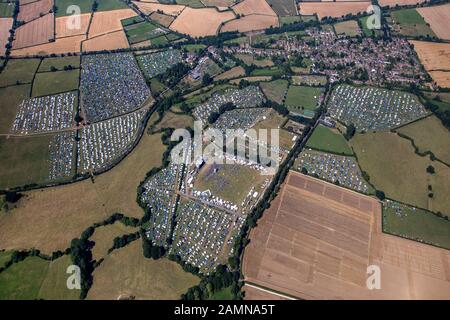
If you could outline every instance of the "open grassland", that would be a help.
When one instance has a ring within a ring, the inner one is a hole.
[[[140,218],[144,213],[136,202],[136,191],[139,184],[151,168],[161,165],[161,160],[165,147],[162,143],[160,134],[150,135],[144,134],[136,148],[123,160],[108,172],[94,178],[94,182],[89,179],[73,184],[26,192],[24,197],[18,202],[17,207],[6,214],[0,213],[0,248],[6,249],[35,247],[46,253],[67,248],[73,238],[77,237],[89,226],[96,222],[102,221],[115,212],[121,212],[127,216]]]
[[[285,103],[290,111],[297,111],[305,109],[310,110],[314,110],[317,108],[320,96],[323,92],[323,88],[312,87],[304,86],[290,86],[287,92],[286,101]]]
[[[352,20],[341,22],[334,24],[335,31],[337,35],[343,34],[347,36],[354,37],[360,34],[362,32],[361,31],[357,22],[358,21]]]
[[[68,11],[69,6],[70,6],[74,4],[73,0],[55,0],[56,11],[55,13],[57,17],[68,16],[74,13],[70,12],[72,11]],[[80,14],[89,13],[92,11],[93,0],[77,0],[76,4],[80,9]]]
[[[15,4],[13,3],[0,3],[0,16],[1,18],[5,18],[12,17],[13,15],[14,8]]]
[[[41,59],[12,59],[8,61],[8,62],[4,70],[0,74],[0,87],[8,86],[18,84],[27,83],[31,83],[31,82],[38,67]]]
[[[311,136],[307,142],[306,146],[317,150],[339,154],[344,155],[354,155],[350,147],[345,139],[339,131],[332,129],[326,127],[322,125],[318,125]]]
[[[409,239],[419,241],[445,248],[450,250],[450,221],[437,216],[430,212],[403,205],[395,202],[390,201],[383,206],[383,232],[403,237]]]
[[[101,299],[114,300],[120,297],[125,298],[132,296],[138,299],[177,299],[191,287],[199,283],[199,278],[182,270],[181,266],[164,258],[157,260],[148,259],[144,258],[142,251],[142,242],[140,239],[135,241],[123,248],[114,251],[106,257],[102,264],[94,270],[94,282],[88,294],[88,299]]]
[[[126,3],[120,0],[99,0],[101,1],[96,1],[98,2],[98,6],[97,11],[106,11],[123,9],[127,9],[129,8],[126,4]]]
[[[78,56],[65,56],[67,57],[63,57],[47,58],[43,59],[42,62],[39,67],[38,72],[44,72],[51,71],[52,67],[59,71],[64,70],[64,67],[68,67],[70,66],[73,68],[79,68],[80,66],[80,57]]]
[[[79,69],[73,69],[75,70],[37,73],[34,80],[33,85],[32,96],[34,97],[54,94],[64,92],[76,90],[78,89],[79,81]]]
[[[0,89],[0,110],[2,111],[2,115],[0,118],[0,134],[6,134],[10,132],[10,131],[18,109],[18,105],[23,101],[21,100],[28,98],[30,93],[30,87],[29,83],[24,85],[18,85]]]
[[[450,191],[450,168],[436,161],[432,161],[427,157],[422,157],[416,154],[410,141],[400,137],[395,133],[384,132],[356,134],[350,142],[357,156],[360,167],[370,176],[370,181],[378,190],[382,190],[389,198],[414,206],[449,215],[450,199],[448,195]],[[427,173],[427,166],[434,166],[435,174]],[[432,188],[433,198],[429,197],[429,188]]]
[[[302,15],[310,15],[317,14],[320,20],[326,17],[335,17],[339,18],[348,14],[356,14],[360,12],[365,12],[367,8],[371,5],[371,2],[301,2],[299,5],[299,13]]]
[[[450,4],[444,4],[446,5],[420,8],[416,8],[418,12],[430,26],[434,33],[440,38],[446,40],[450,40],[450,29],[448,23],[450,20]]]
[[[266,82],[260,83],[260,86],[263,92],[268,99],[276,102],[279,104],[283,104],[287,89],[288,85],[288,81],[286,80],[279,79],[270,82]]]
[[[0,251],[0,268],[4,266],[8,261],[10,261],[12,253],[12,251]]]
[[[417,37],[418,36],[429,36],[431,37],[436,36],[427,24],[423,17],[419,14],[415,8],[410,9],[404,9],[391,12],[391,16],[394,23],[399,25],[400,29],[400,33],[405,36]]]
[[[38,298],[48,300],[75,300],[79,299],[80,294],[80,290],[74,289],[70,291],[67,287],[67,280],[69,275],[67,272],[67,267],[73,264],[70,255],[65,255],[49,263],[48,270],[46,275],[40,287]]]
[[[169,111],[164,114],[164,116],[161,121],[154,125],[153,131],[157,131],[164,128],[171,128],[175,129],[180,128],[185,128],[189,127],[193,128],[193,119],[190,115],[182,114],[176,114],[172,112]]]
[[[41,136],[18,137],[10,137],[0,136],[0,163],[3,163],[0,167],[0,189],[4,189],[34,183],[42,183],[48,180],[49,165],[48,161],[49,157],[49,152],[48,148],[52,135],[39,135]],[[0,248],[2,248],[1,243]]]
[[[89,240],[95,242],[94,246],[92,250],[92,255],[94,260],[98,261],[103,258],[108,254],[108,250],[113,247],[113,241],[116,237],[131,233],[138,231],[138,228],[135,228],[126,226],[120,222],[115,222],[114,224],[103,226],[95,229],[94,233]]]
[[[38,298],[40,287],[47,273],[49,266],[49,262],[38,257],[27,257],[24,261],[14,264],[10,267],[0,274],[0,300],[30,300]]]
[[[74,300],[79,298],[80,290],[68,290],[66,283],[68,275],[66,272],[68,266],[72,264],[70,256],[65,255],[53,261],[47,261],[38,257],[28,257],[23,261],[16,263],[0,274],[0,299],[13,300],[22,299],[26,300],[37,299],[60,300]]]
[[[216,35],[221,24],[235,18],[234,12],[230,11],[219,12],[216,8],[207,8],[193,9],[189,7],[186,7],[170,26],[171,29],[180,33],[187,34],[193,37],[199,37],[212,35]]]
[[[440,43],[420,41],[411,41],[412,44],[426,70],[428,71],[435,82],[440,86],[444,88],[450,88],[450,43]]]
[[[441,121],[434,116],[431,116],[400,128],[396,131],[409,137],[414,140],[414,144],[418,147],[420,154],[429,151],[433,153],[437,158],[450,165],[450,132],[442,125]]]

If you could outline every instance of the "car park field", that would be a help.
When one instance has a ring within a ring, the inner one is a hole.
[[[290,172],[284,185],[270,207],[265,212],[257,227],[250,234],[250,242],[245,251],[243,261],[244,281],[266,288],[271,292],[275,292],[304,299],[430,299],[437,298],[444,299],[449,297],[450,283],[446,275],[450,255],[447,250],[441,249],[382,233],[381,218],[381,205],[374,199],[294,172]],[[379,265],[382,274],[380,290],[370,290],[366,287],[367,267],[371,264]]]
[[[394,201],[387,200],[383,205],[383,232],[409,239],[441,247],[450,250],[450,221],[436,215],[428,211],[404,205]]]
[[[347,85],[340,85],[334,89],[327,106],[329,114],[334,118],[348,125],[353,123],[358,131],[384,131],[407,123],[427,115],[427,111],[419,102],[416,96],[410,93],[369,87],[355,87]]]

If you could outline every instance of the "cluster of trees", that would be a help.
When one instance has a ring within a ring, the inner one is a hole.
[[[156,76],[156,77],[160,82],[164,83],[168,86],[171,87],[177,84],[180,80],[190,69],[188,66],[181,62],[174,65],[168,69],[162,74]]]
[[[218,112],[213,112],[208,116],[208,120],[209,124],[213,124],[220,116],[222,114],[227,111],[230,111],[236,108],[236,107],[233,103],[229,102],[220,106]]]
[[[145,234],[144,230],[140,230],[142,240],[143,254],[145,258],[152,259],[156,260],[164,256],[166,252],[165,248],[161,246],[156,246],[150,241]]]
[[[289,32],[298,31],[304,30],[311,27],[318,27],[320,26],[320,22],[313,20],[309,20],[311,21],[303,22],[297,22],[289,24],[284,25],[276,28],[272,28],[266,29],[265,34],[269,35]]]
[[[89,239],[92,235],[95,229],[92,227],[88,227],[82,234],[80,238],[76,238],[71,241],[70,251],[73,264],[78,266],[80,269],[81,282],[81,286],[80,299],[84,299],[93,283],[93,278],[92,273],[94,269],[94,262],[92,258],[92,254],[91,250],[95,242],[90,241]]]
[[[350,140],[354,135],[356,133],[356,129],[353,123],[351,123],[346,127],[346,131],[344,135],[344,136],[346,140]]]
[[[113,250],[118,249],[124,247],[133,241],[134,241],[140,238],[140,233],[138,230],[138,232],[127,234],[114,238],[113,242],[113,246],[108,250],[108,253],[111,253]]]

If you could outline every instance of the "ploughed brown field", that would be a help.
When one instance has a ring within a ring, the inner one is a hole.
[[[15,34],[15,39],[13,42],[13,49],[17,49],[48,43],[50,39],[54,39],[54,17],[53,13],[41,17],[25,24],[16,29]]]
[[[27,22],[38,18],[41,16],[46,14],[50,12],[53,6],[53,1],[51,0],[40,0],[38,1],[33,2],[26,4],[20,4],[20,8],[17,19],[20,21]]]
[[[320,19],[327,17],[341,17],[351,13],[352,14],[356,14],[359,12],[366,12],[367,8],[371,5],[371,2],[364,2],[301,2],[299,5],[299,11],[301,15],[310,15],[317,14]]]
[[[395,7],[398,3],[399,6],[411,5],[414,5],[422,3],[426,1],[427,0],[379,0],[378,2],[380,6],[384,7],[385,6]]]
[[[10,30],[12,26],[13,20],[12,18],[0,18],[0,55],[4,55],[6,51],[5,47],[8,42],[8,39],[10,35],[9,29]]]
[[[305,299],[450,299],[450,251],[381,233],[381,205],[377,200],[311,177],[294,172],[290,172],[281,190],[250,235],[250,242],[244,251],[243,270],[246,282],[292,296]],[[381,289],[369,290],[366,285],[368,265],[378,265],[381,271]],[[252,293],[246,297],[252,299]]]

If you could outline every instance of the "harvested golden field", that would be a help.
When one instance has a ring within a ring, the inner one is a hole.
[[[206,8],[194,9],[187,6],[180,15],[175,20],[169,28],[181,33],[187,34],[193,37],[202,37],[217,34],[219,26],[224,22],[235,18],[234,13],[230,11],[220,12],[214,8]]]
[[[450,251],[389,235],[383,234],[381,230],[381,205],[377,200],[314,178],[291,171],[281,190],[250,234],[250,242],[244,251],[243,272],[246,281],[283,293],[303,299],[450,299]],[[381,271],[381,288],[377,290],[369,290],[366,285],[368,265],[378,265]]]
[[[141,2],[133,1],[133,2],[139,9],[141,11],[146,14],[150,14],[159,10],[160,11],[165,14],[175,16],[177,16],[187,7],[183,5],[173,5],[156,3],[148,2]]]
[[[65,53],[77,53],[81,51],[81,45],[82,41],[86,39],[86,35],[77,35],[79,36],[68,37],[56,39],[56,41],[30,47],[14,50],[11,53],[12,56],[20,57],[38,55],[60,54]]]
[[[245,16],[253,14],[267,15],[276,16],[276,14],[270,6],[265,0],[245,0],[232,7],[233,11],[235,11],[236,14],[245,15]]]
[[[223,25],[220,31],[225,32],[235,31],[244,32],[266,29],[272,27],[278,27],[279,23],[278,24],[278,19],[276,16],[258,15],[249,15],[251,16],[246,16],[228,22]]]
[[[450,27],[449,23],[450,19],[450,4],[444,4],[446,5],[420,8],[417,8],[417,10],[420,14],[430,26],[434,33],[440,38],[446,40],[450,40]]]
[[[6,51],[5,47],[8,42],[8,39],[10,35],[9,30],[10,30],[12,26],[13,20],[12,18],[0,18],[0,56],[4,55]]]
[[[245,71],[243,67],[239,66],[237,66],[216,76],[214,79],[216,81],[227,79],[231,79],[246,75],[245,74]]]
[[[94,37],[83,41],[82,46],[82,51],[85,52],[93,51],[112,50],[118,49],[129,48],[129,44],[126,36],[124,30],[120,30],[113,32]]]
[[[245,284],[242,288],[242,290],[245,294],[245,300],[290,300],[290,299],[283,297],[283,295],[272,292],[271,291],[256,287],[256,286]]]
[[[73,21],[73,17],[70,16],[58,17],[55,20],[55,26],[56,38],[68,37],[78,35],[83,35],[87,34],[89,23],[91,17],[90,13],[80,14],[80,28],[76,28],[72,25]]]
[[[88,34],[88,38],[91,38],[108,33],[116,31],[123,30],[121,20],[137,16],[137,15],[133,10],[129,9],[122,9],[118,10],[99,12],[95,12],[93,16],[91,24],[89,28]]]
[[[53,0],[40,0],[24,5],[20,5],[20,10],[18,14],[17,20],[25,22],[25,23],[38,18],[43,15],[48,14],[51,10],[53,6]]]
[[[88,239],[95,243],[92,251],[92,255],[94,260],[99,261],[107,255],[110,248],[112,248],[114,239],[119,236],[136,232],[140,229],[138,228],[126,226],[119,221],[118,221],[113,224],[100,227],[95,229],[94,234]]]
[[[124,299],[132,297],[136,299],[157,300],[176,300],[191,287],[198,284],[200,280],[198,277],[184,271],[181,266],[174,262],[164,258],[156,260],[147,259],[143,256],[142,249],[142,240],[139,239],[122,248],[114,251],[106,257],[100,266],[96,268],[93,274],[94,282],[88,293],[88,299],[93,300],[115,300],[120,298]]]
[[[54,14],[48,14],[44,16],[23,25],[16,29],[15,34],[15,39],[13,42],[13,49],[18,49],[31,46],[47,43],[54,38]]]
[[[123,160],[116,166],[109,171],[95,177],[94,184],[90,179],[67,185],[26,192],[24,197],[18,203],[16,208],[6,213],[0,213],[0,248],[9,249],[36,247],[45,253],[50,253],[56,250],[63,250],[69,246],[72,239],[79,236],[81,232],[94,223],[103,220],[117,211],[127,216],[140,218],[144,213],[136,202],[137,187],[151,168],[161,165],[162,155],[166,148],[162,143],[160,134],[150,135],[144,134],[136,148]]]
[[[414,40],[410,41],[418,55],[421,62],[437,84],[442,87],[450,87],[449,75],[450,67],[450,44],[446,43],[437,43],[433,42],[417,41]]]
[[[421,3],[426,2],[426,0],[379,0],[378,2],[380,6],[384,7],[385,6],[395,7],[398,3],[399,6],[410,5],[415,5]]]
[[[310,15],[317,14],[320,19],[327,17],[341,17],[351,13],[352,14],[356,14],[360,12],[365,12],[372,2],[365,2],[303,2],[299,4],[299,13],[302,15]]]

